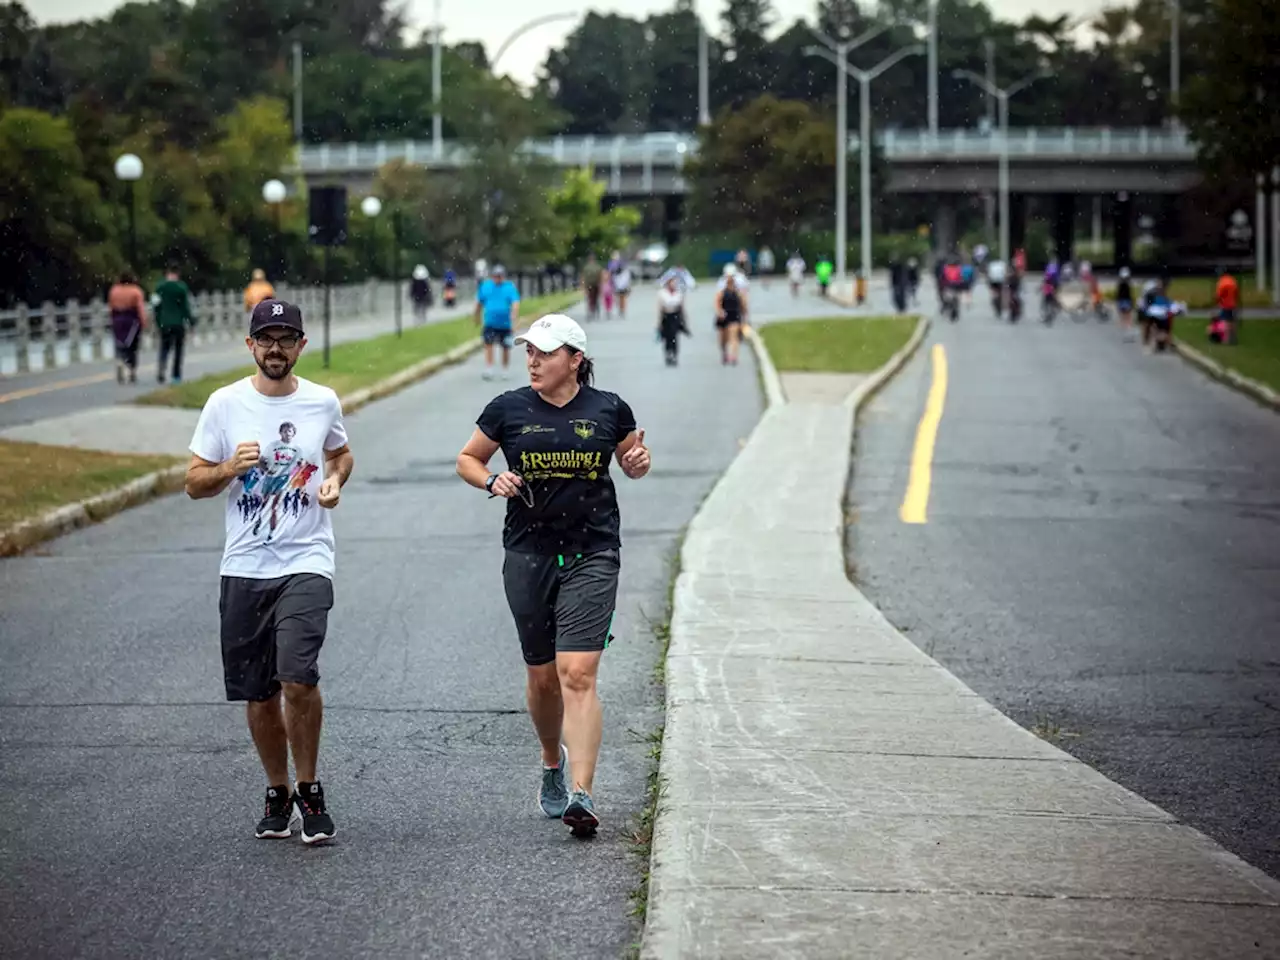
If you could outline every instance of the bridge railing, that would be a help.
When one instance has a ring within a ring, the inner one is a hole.
[[[103,298],[84,302],[74,299],[61,303],[47,302],[38,306],[19,305],[13,309],[0,311],[0,375],[42,371],[50,368],[111,358],[114,354],[114,341],[108,309]],[[194,344],[239,338],[248,330],[242,291],[220,291],[192,295],[196,322],[188,341]],[[377,302],[375,289],[365,284],[332,287],[332,316],[335,322],[368,315]],[[297,304],[311,323],[323,316],[323,288],[277,286],[277,296]],[[142,349],[155,347],[155,329],[152,323],[143,334]]]
[[[1014,157],[1074,158],[1137,157],[1192,159],[1196,149],[1184,131],[1143,128],[1029,128],[1014,128],[1009,131],[1009,152]],[[521,149],[561,166],[591,166],[612,169],[615,177],[623,166],[680,171],[685,161],[696,153],[697,136],[690,133],[669,132],[624,136],[563,136],[526,142]],[[467,163],[467,147],[458,141],[443,142],[438,157],[431,141],[386,141],[374,143],[347,143],[303,146],[299,152],[299,168],[305,174],[351,171],[372,171],[395,159],[430,167],[457,167]],[[936,136],[925,130],[884,130],[875,139],[889,159],[956,159],[998,156],[1002,141],[1000,132],[967,129],[941,130]],[[859,146],[858,136],[852,135],[851,146]]]
[[[1010,128],[1008,140],[1009,154],[1016,157],[1140,157],[1190,159],[1195,157],[1195,146],[1184,131],[1141,128],[1032,128]],[[939,131],[936,137],[926,130],[887,130],[875,139],[889,159],[995,157],[1001,153],[1003,138],[999,130],[987,132],[969,129]],[[861,144],[857,136],[852,138],[854,147]]]

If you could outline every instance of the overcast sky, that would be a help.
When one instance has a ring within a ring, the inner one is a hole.
[[[584,8],[572,0],[483,0],[441,0],[446,42],[482,40],[491,56],[510,34],[532,18],[561,11],[578,12]],[[574,21],[567,20],[532,29],[512,46],[498,66],[523,83],[532,82],[549,46],[557,46],[574,27]],[[120,4],[114,0],[27,0],[27,6],[39,22],[56,22],[102,16]],[[1102,0],[987,0],[999,17],[1020,20],[1033,12],[1052,17],[1067,12],[1085,12],[1103,6]],[[617,12],[638,18],[673,7],[673,0],[630,0],[626,2],[595,0],[589,7],[600,12]],[[811,17],[817,0],[772,0],[781,25],[788,25],[799,17]],[[411,39],[432,22],[434,0],[408,0]],[[724,0],[698,0],[697,7],[709,22],[718,18]]]

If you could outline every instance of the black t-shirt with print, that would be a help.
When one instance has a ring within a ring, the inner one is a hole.
[[[530,386],[507,392],[490,401],[476,423],[485,435],[500,445],[509,469],[521,475],[533,497],[532,508],[519,495],[508,500],[503,539],[504,547],[519,552],[552,555],[597,552],[620,547],[620,517],[614,484],[608,470],[617,445],[637,427],[630,406],[615,394],[583,386],[569,403],[559,408],[545,401]]]

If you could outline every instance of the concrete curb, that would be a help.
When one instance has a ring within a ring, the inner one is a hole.
[[[104,520],[128,508],[182,489],[187,467],[185,463],[136,478],[119,487],[87,499],[55,509],[39,517],[24,521],[0,531],[0,557],[16,555],[42,542]]]
[[[1258,402],[1275,410],[1280,410],[1280,395],[1264,384],[1240,374],[1236,371],[1219,363],[1175,338],[1172,342],[1173,348],[1182,358],[1219,381],[1250,397]]]
[[[648,902],[640,952],[643,960],[663,960],[667,957],[680,955],[670,928],[663,928],[664,919],[653,919],[660,914],[660,903],[669,899],[678,899],[685,891],[678,888],[666,889],[665,874],[657,873],[654,863],[659,850],[673,842],[664,820],[666,809],[660,796],[653,828],[650,851]],[[931,326],[928,316],[921,316],[908,342],[844,400],[842,406],[852,410],[851,428],[856,437],[857,409],[898,373],[919,348]],[[763,339],[754,328],[750,340],[760,366],[766,394],[766,409],[748,439],[748,447],[768,420],[780,414],[788,402],[782,389],[780,378]],[[716,482],[689,523],[680,549],[677,587],[673,600],[671,617],[673,624],[680,614],[682,593],[678,584],[690,567],[689,558],[697,532],[698,520],[727,476],[727,470]],[[674,706],[672,683],[666,683],[664,716],[670,718]],[[665,724],[662,757],[671,756],[668,748],[673,734],[670,722]],[[667,781],[668,769],[660,760],[658,774],[660,784]],[[849,471],[854,468],[851,453],[846,459]],[[837,535],[838,531],[832,528],[831,535]]]
[[[786,396],[781,384],[780,377],[759,331],[753,327],[749,337],[749,341],[756,356],[760,370],[766,398],[766,407],[783,404],[787,402]]]
[[[0,531],[0,557],[16,555],[38,544],[92,524],[101,522],[129,508],[183,489],[187,464],[180,464],[135,479],[117,488],[79,502],[67,505]],[[341,397],[344,415],[348,415],[371,403],[395,393],[443,368],[462,361],[482,347],[483,340],[477,336],[442,354],[427,358],[374,385]],[[516,329],[522,329],[528,323],[522,322]]]
[[[856,415],[862,405],[891,380],[914,355],[925,338],[932,325],[932,319],[925,315],[921,315],[909,340],[903,347],[865,381],[857,386],[844,401],[845,406],[851,408]]]

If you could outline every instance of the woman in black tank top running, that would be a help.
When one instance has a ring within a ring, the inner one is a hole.
[[[722,356],[722,364],[737,365],[742,323],[746,312],[746,302],[743,294],[737,287],[734,277],[727,275],[724,287],[717,293],[715,302],[716,324]]]

